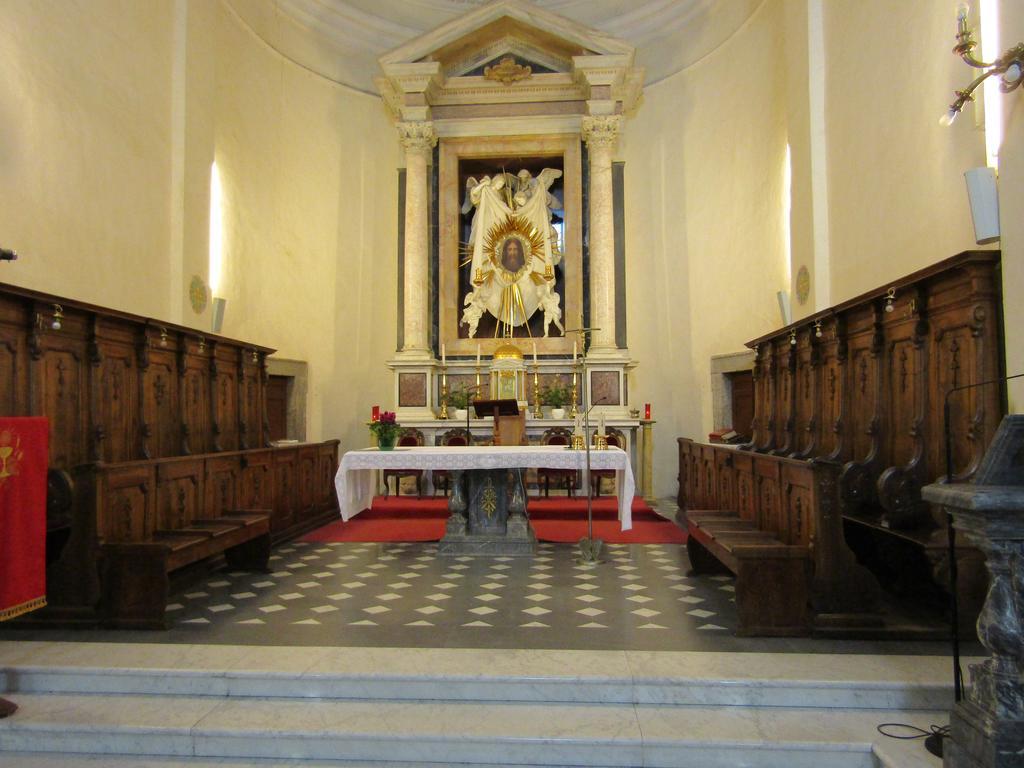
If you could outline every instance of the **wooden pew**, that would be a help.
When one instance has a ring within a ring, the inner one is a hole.
[[[67,491],[67,503],[48,525],[47,607],[27,617],[25,622],[91,626],[102,620],[125,624],[135,607],[133,571],[152,571],[151,583],[161,582],[168,572],[182,574],[193,564],[224,557],[234,562],[259,565],[267,531],[274,541],[291,538],[337,516],[332,479],[337,466],[337,441],[278,448],[269,446],[266,415],[267,359],[272,349],[20,287],[0,284],[0,415],[46,415],[51,422],[49,469]],[[110,487],[130,489],[135,481],[157,491],[172,487],[184,491],[190,503],[185,524],[159,522],[151,515],[170,515],[164,507],[152,507],[147,518],[140,490],[127,506],[108,491]],[[157,588],[145,620],[149,621],[162,601]]]
[[[835,495],[839,464],[825,461],[806,461],[777,456],[746,453],[727,446],[702,445],[680,438],[679,447],[688,467],[696,466],[690,459],[699,455],[696,472],[686,473],[683,498],[688,534],[687,549],[695,573],[717,572],[723,566],[736,575],[737,634],[759,636],[793,636],[809,634],[815,627],[845,627],[855,624],[878,623],[873,611],[879,589],[873,578],[855,563],[852,553],[844,546]]]
[[[952,387],[1000,378],[1004,371],[1000,289],[1000,254],[996,251],[967,251],[748,342],[755,353],[754,372],[755,412],[750,443],[742,447],[749,454],[839,465],[829,514],[846,524],[827,528],[834,557],[848,557],[845,535],[888,590],[911,597],[908,581],[931,579],[933,603],[940,611],[949,560],[936,535],[943,518],[920,500],[920,487],[944,474],[943,398]],[[954,474],[959,482],[971,479],[1006,407],[1005,388],[990,386],[956,394],[951,400]],[[697,511],[730,506],[725,489],[709,485],[714,464],[705,447],[680,441],[680,499]],[[982,604],[984,578],[976,552],[970,547],[959,547],[957,556],[965,591],[960,596],[967,622]],[[850,595],[843,593],[830,610],[838,625],[851,605]],[[837,573],[815,554],[815,575]],[[788,533],[768,523],[766,530],[788,545]],[[855,614],[871,623],[877,619],[853,606]],[[814,495],[816,506],[828,500],[824,492]],[[819,589],[814,599],[821,606],[827,594]],[[815,508],[814,519],[821,521],[825,511]],[[842,579],[830,589],[846,590]]]

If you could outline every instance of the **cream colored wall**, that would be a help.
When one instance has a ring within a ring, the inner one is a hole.
[[[999,183],[1002,262],[1007,374],[1024,373],[1024,116],[1024,90],[1020,89],[1012,93],[1002,96],[1005,116],[1005,133],[999,159],[1000,171]],[[1003,0],[1000,5],[1002,23],[1000,33],[1003,49],[1024,40],[1024,6],[1016,0]],[[1009,386],[1009,404],[1011,412],[1024,413],[1024,380],[1017,380]]]
[[[896,3],[880,0],[847,0],[825,4],[826,91],[832,303],[837,303],[967,249],[976,248],[962,172],[985,163],[983,134],[974,127],[970,108],[950,129],[939,125],[938,119],[953,98],[953,87],[963,87],[972,77],[969,68],[950,53],[955,31],[955,5],[928,0],[906,0]]]
[[[626,223],[628,324],[630,353],[640,363],[631,376],[631,402],[651,402],[655,419],[655,493],[660,496],[674,495],[677,488],[676,436],[704,439],[712,426],[710,355],[743,350],[745,341],[780,325],[775,292],[785,287],[781,195],[786,134],[785,76],[781,43],[784,23],[781,0],[767,0],[734,37],[705,60],[648,89],[636,117],[627,123],[619,155],[626,161]]]
[[[397,140],[380,100],[358,93],[299,68],[265,45],[223,4],[192,3],[203,38],[196,38],[196,65],[190,68],[190,88],[201,104],[190,121],[189,161],[186,185],[192,201],[185,240],[199,255],[187,269],[206,269],[210,162],[216,158],[224,189],[224,265],[219,294],[228,300],[223,334],[275,347],[280,357],[308,361],[307,438],[341,438],[345,449],[364,445],[368,440],[361,416],[391,388],[385,360],[394,350],[395,320],[393,311],[395,275]]]
[[[167,85],[171,64],[171,0],[68,2],[64,0],[6,0],[0,4],[0,192],[0,245],[20,251],[19,262],[0,264],[0,280],[137,313],[165,316],[170,308],[167,290],[170,198],[168,191],[170,107]]]

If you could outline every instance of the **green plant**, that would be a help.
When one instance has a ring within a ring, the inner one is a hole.
[[[451,392],[448,396],[448,400],[449,406],[458,409],[466,409],[474,398],[475,394],[475,388],[462,387]]]
[[[571,390],[563,384],[560,377],[544,389],[542,393],[542,404],[550,406],[554,408],[562,408],[571,401]]]
[[[386,411],[380,414],[379,420],[372,422],[369,427],[376,437],[379,444],[393,441],[397,438],[401,430],[401,426],[397,423],[395,413]]]

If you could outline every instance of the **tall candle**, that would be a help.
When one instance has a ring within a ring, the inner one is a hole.
[[[445,344],[442,343],[441,347],[441,351],[442,365],[446,365],[446,353]]]
[[[372,406],[371,421],[375,422],[379,421],[380,415],[380,406],[376,405]]]
[[[605,416],[602,412],[599,417],[599,435],[606,435],[605,422]]]
[[[573,361],[575,364],[577,357],[577,343],[574,339],[573,346]]]
[[[476,364],[478,368],[480,366],[481,358],[481,346],[478,342],[477,349]]]
[[[532,347],[533,345],[533,360],[535,367],[538,365],[537,348],[536,343],[534,340]]]

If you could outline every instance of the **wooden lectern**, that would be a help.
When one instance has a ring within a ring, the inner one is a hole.
[[[477,418],[485,418],[493,415],[494,423],[494,445],[526,445],[525,414],[520,412],[517,401],[513,399],[502,399],[498,400],[476,400],[472,402]]]

